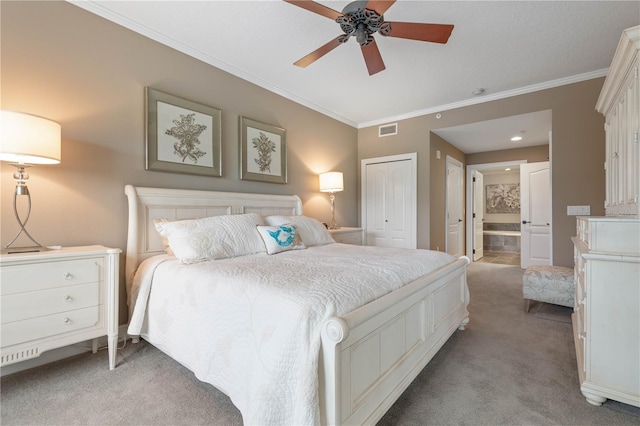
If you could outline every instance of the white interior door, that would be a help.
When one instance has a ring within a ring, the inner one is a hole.
[[[521,190],[521,267],[525,268],[531,265],[552,265],[551,252],[552,236],[551,231],[552,227],[551,218],[551,194],[549,162],[522,164],[520,168]]]
[[[365,245],[405,248],[416,248],[416,223],[417,195],[416,188],[417,170],[416,165],[417,159],[414,153],[409,155],[363,160],[362,165],[362,200],[363,222],[365,229]]]
[[[447,227],[445,252],[457,257],[463,255],[463,231],[464,223],[462,163],[452,157],[447,156],[446,163],[446,219]]]
[[[483,175],[478,171],[474,171],[473,182],[473,213],[472,217],[473,223],[473,260],[476,261],[483,257],[483,233],[484,211]]]

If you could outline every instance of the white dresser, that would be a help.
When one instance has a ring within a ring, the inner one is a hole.
[[[330,229],[329,232],[336,242],[340,243],[358,245],[362,245],[363,239],[363,228],[353,227],[342,227],[335,229]]]
[[[97,349],[97,338],[108,335],[109,364],[110,370],[115,368],[118,327],[119,254],[122,250],[96,246],[65,248],[43,252],[0,255],[1,301],[1,365],[4,366],[40,356],[45,351],[92,339],[94,353]]]
[[[622,35],[595,109],[605,116],[606,148],[605,174],[606,178],[606,190],[605,207],[607,216],[629,216],[640,217],[640,94],[639,71],[640,25],[626,30]]]
[[[574,244],[574,260],[575,304],[572,318],[581,391],[591,404],[600,405],[608,398],[640,407],[640,222],[638,204],[640,185],[640,86],[638,82],[638,52],[640,48],[640,26],[624,30],[596,106],[597,110],[605,115],[606,149],[605,176],[606,197],[605,201],[606,217],[577,217],[577,235],[572,239]]]
[[[632,218],[612,217],[577,217],[577,236],[573,238],[575,258],[575,306],[572,318],[581,391],[591,404],[600,405],[608,398],[640,407],[640,220]]]

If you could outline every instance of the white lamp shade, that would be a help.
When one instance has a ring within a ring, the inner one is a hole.
[[[319,175],[319,184],[321,192],[339,192],[344,190],[343,182],[343,172],[326,172]]]
[[[2,110],[0,117],[0,160],[19,163],[42,164],[56,164],[61,162],[61,127],[59,123],[39,116],[18,112]]]

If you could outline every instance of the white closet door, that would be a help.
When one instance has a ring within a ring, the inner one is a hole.
[[[415,160],[408,159],[389,161],[363,163],[363,208],[366,245],[405,248],[416,248],[415,222],[416,214],[416,201]]]
[[[388,204],[388,192],[387,163],[374,163],[366,166],[366,221],[365,225],[366,235],[366,244],[374,246],[387,246],[388,222],[387,214]]]

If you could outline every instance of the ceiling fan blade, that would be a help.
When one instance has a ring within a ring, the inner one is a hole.
[[[369,0],[365,7],[367,9],[371,10],[375,10],[379,15],[383,15],[397,0]]]
[[[343,14],[330,8],[323,5],[310,0],[283,0],[286,2],[292,4],[309,11],[326,17],[335,20],[339,17],[343,16]]]
[[[377,45],[375,41],[366,46],[362,46],[361,48],[369,74],[372,75],[384,70],[386,68],[383,61]]]
[[[306,67],[320,58],[342,44],[337,37],[319,48],[302,58],[295,62],[294,65],[298,66],[303,68]]]
[[[439,43],[446,44],[454,27],[455,26],[448,24],[411,23],[407,22],[389,22],[391,30],[387,36],[392,37]]]

